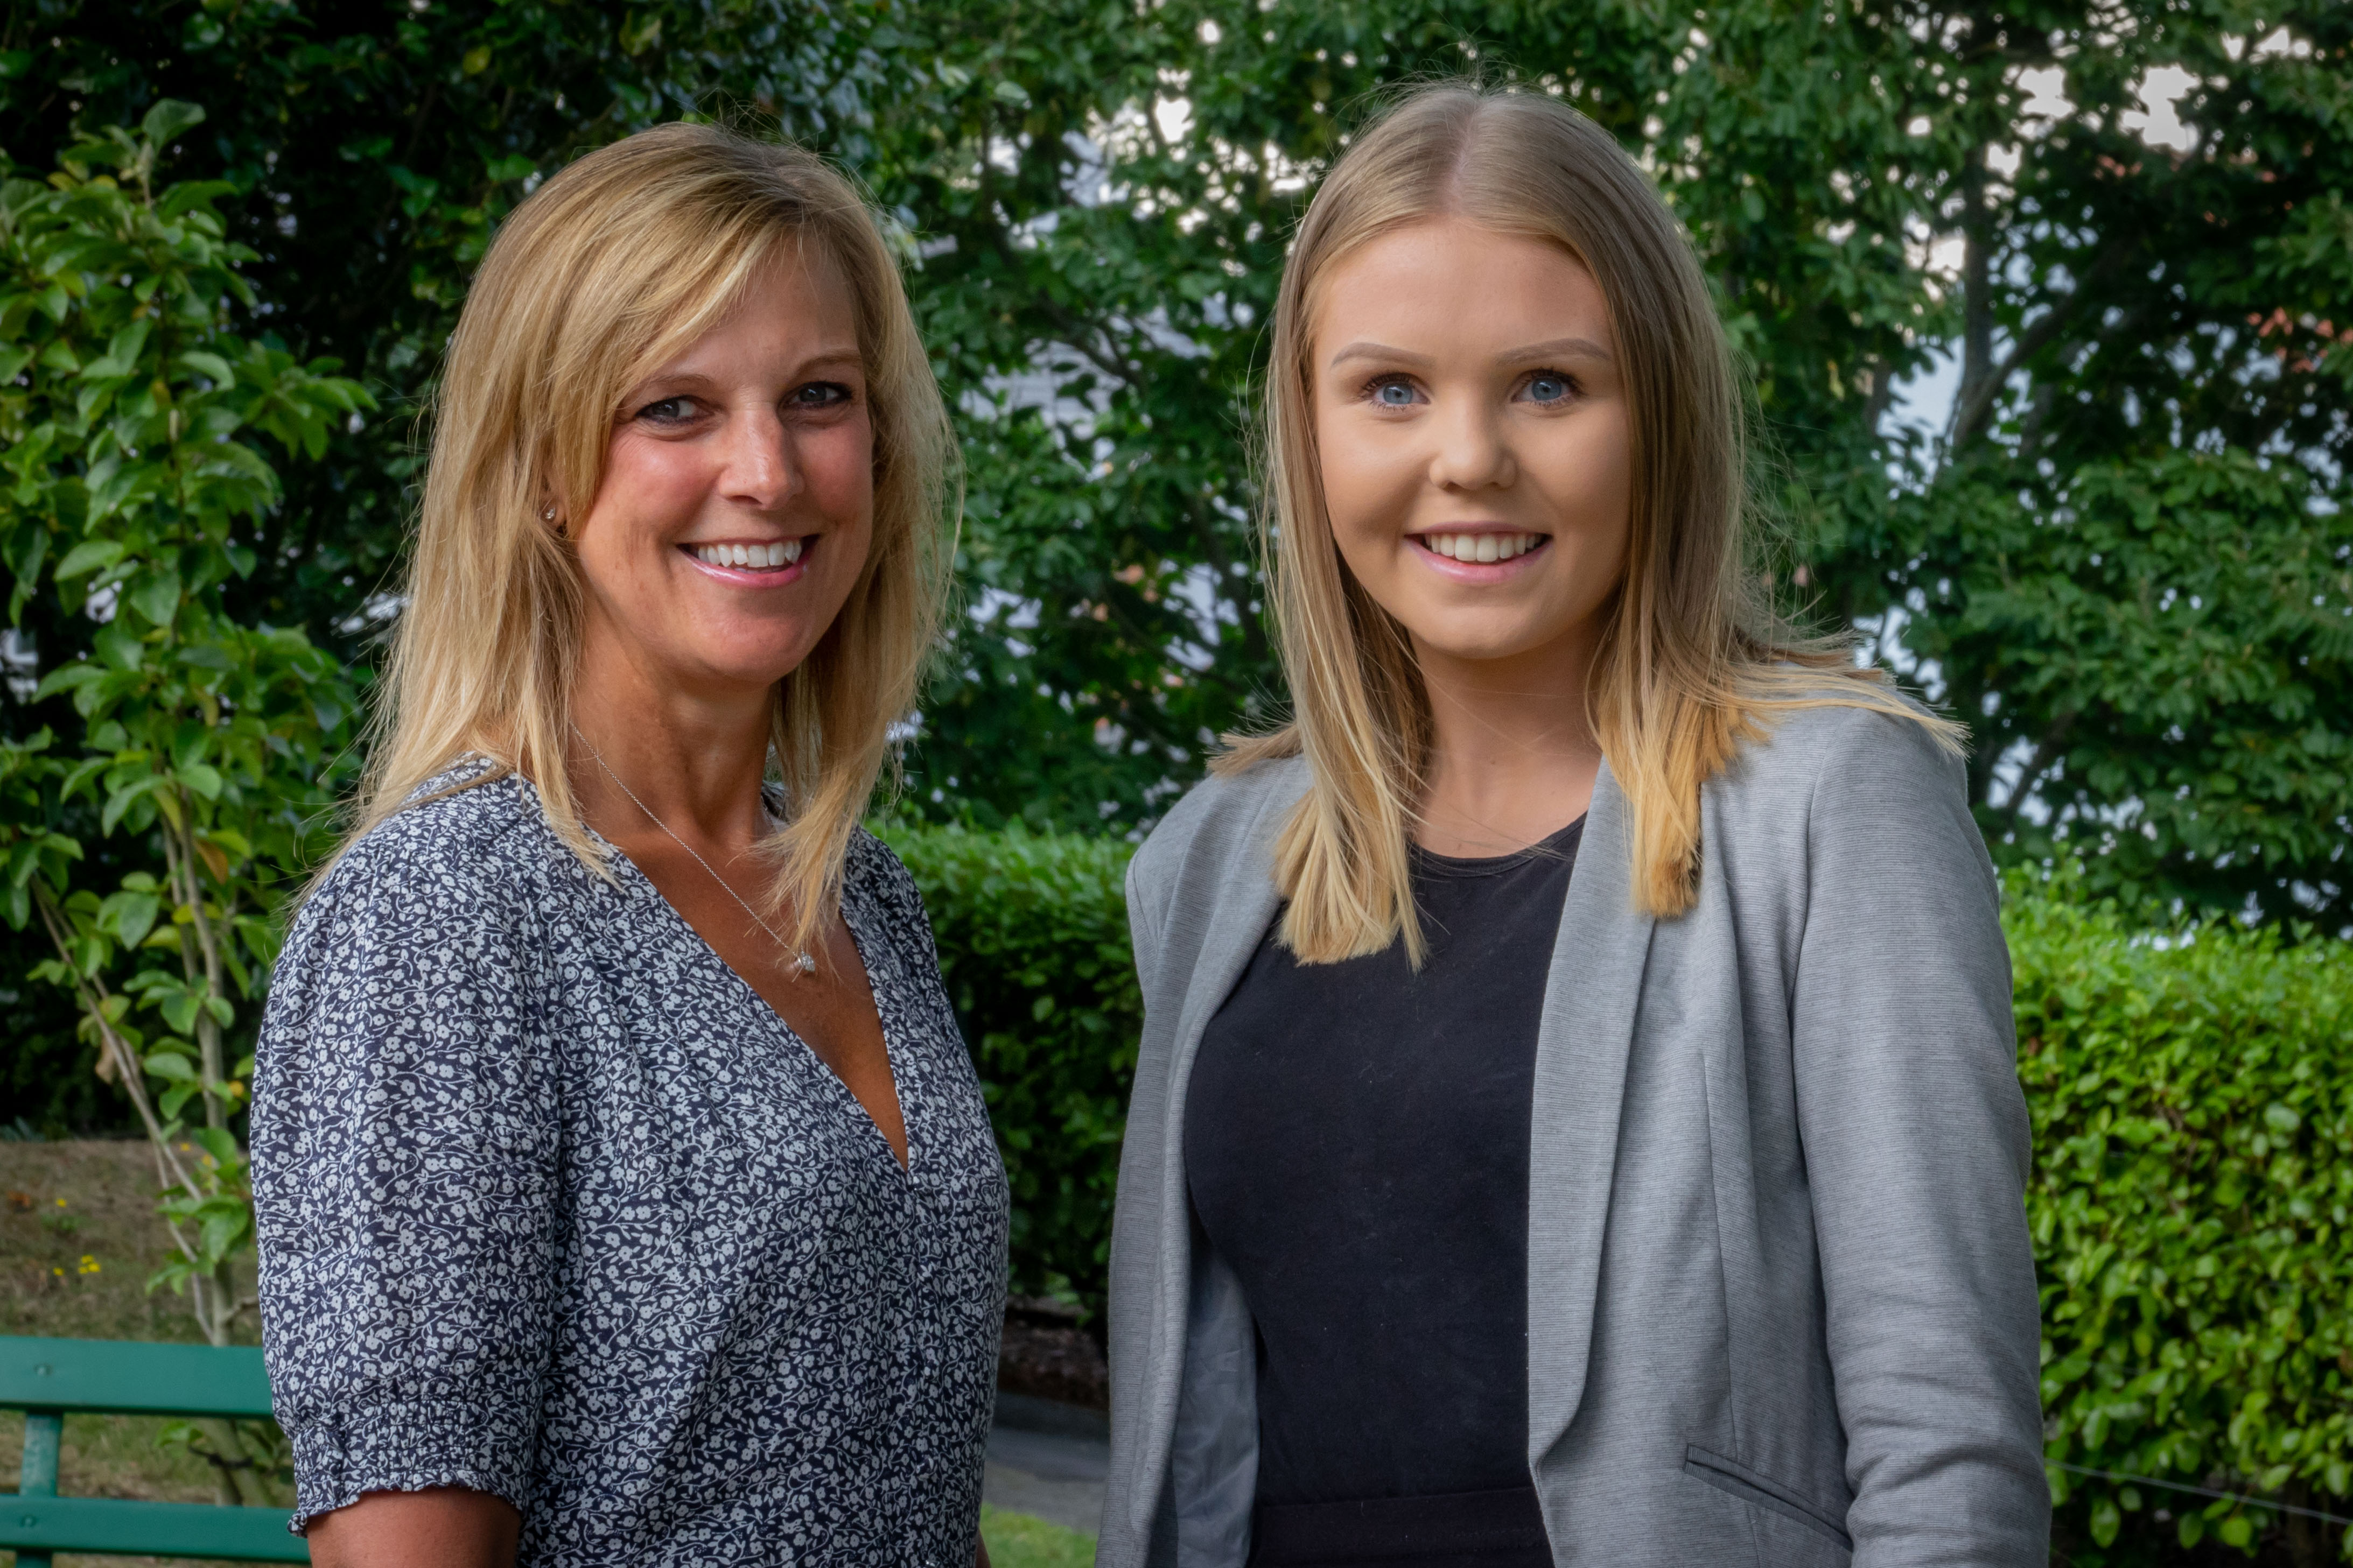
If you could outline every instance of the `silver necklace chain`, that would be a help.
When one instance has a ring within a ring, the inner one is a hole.
[[[794,978],[813,973],[816,966],[812,954],[786,942],[764,918],[749,904],[714,868],[628,788],[575,723],[573,731],[607,777],[662,831],[691,857],[777,946],[793,953],[792,961],[786,968]]]

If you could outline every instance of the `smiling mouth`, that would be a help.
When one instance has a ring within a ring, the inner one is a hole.
[[[728,542],[679,546],[702,563],[718,568],[751,572],[780,572],[802,561],[806,549],[814,542],[814,536],[765,542]]]
[[[1550,535],[1531,532],[1461,531],[1440,531],[1411,536],[1415,542],[1432,553],[1463,563],[1492,563],[1507,561],[1534,551],[1549,542]]]

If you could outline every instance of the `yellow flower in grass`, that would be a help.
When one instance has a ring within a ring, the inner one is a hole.
[[[82,1275],[94,1274],[100,1271],[101,1265],[92,1255],[83,1255],[79,1260],[77,1272]]]

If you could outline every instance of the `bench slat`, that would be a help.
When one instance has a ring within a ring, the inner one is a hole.
[[[254,1562],[307,1563],[310,1559],[304,1540],[288,1532],[289,1511],[273,1509],[78,1498],[26,1498],[0,1495],[0,1546],[42,1551],[221,1558]]]
[[[269,1389],[260,1350],[253,1348],[0,1336],[0,1409],[43,1408],[97,1413],[259,1417],[270,1415]]]

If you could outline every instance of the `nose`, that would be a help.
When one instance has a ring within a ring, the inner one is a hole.
[[[1430,483],[1449,491],[1468,492],[1492,488],[1507,488],[1516,479],[1516,463],[1498,411],[1472,399],[1459,399],[1430,426],[1438,442],[1431,457],[1429,473]]]
[[[729,501],[767,513],[782,509],[798,490],[802,482],[787,428],[773,406],[758,405],[733,410],[722,437],[722,466],[718,479],[719,492]]]

